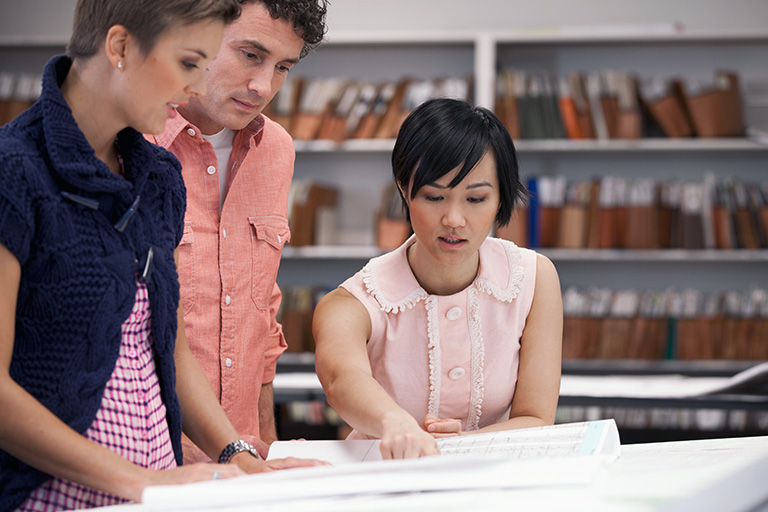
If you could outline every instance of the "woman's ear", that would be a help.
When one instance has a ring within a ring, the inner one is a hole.
[[[108,31],[105,41],[105,48],[107,57],[113,67],[119,70],[123,70],[125,65],[127,50],[130,38],[130,34],[124,26],[120,25],[113,25]]]

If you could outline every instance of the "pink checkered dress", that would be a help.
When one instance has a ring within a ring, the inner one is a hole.
[[[106,386],[100,407],[91,425],[84,435],[89,439],[106,447],[138,465],[155,470],[174,468],[176,464],[166,420],[166,410],[162,400],[159,382],[156,374],[150,332],[150,307],[146,285],[139,284],[132,313],[122,326],[122,338],[119,357],[111,377]],[[107,506],[126,502],[124,499],[59,478],[53,478],[32,492],[17,512],[46,512]]]

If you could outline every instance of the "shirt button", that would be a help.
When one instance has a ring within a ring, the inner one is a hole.
[[[455,367],[457,368],[454,368],[448,372],[448,377],[452,380],[458,380],[463,377],[465,373],[464,369],[460,367]]]
[[[231,299],[230,295],[228,295],[225,297],[225,301],[226,305],[230,305],[231,301]]]
[[[190,128],[186,130],[188,131],[187,132],[190,136],[194,136],[196,132],[195,131],[194,129]]]
[[[281,239],[280,235],[277,235],[277,239],[278,243],[281,243]]]
[[[214,166],[210,166],[206,168],[209,175],[213,175],[216,171],[216,169]]]
[[[225,238],[226,240],[227,234],[226,229],[222,229],[222,234],[223,238]]]
[[[137,353],[136,350],[132,349],[129,351],[129,355],[132,359],[133,358],[137,357]]]
[[[461,308],[459,307],[453,307],[446,312],[446,317],[447,319],[452,321],[457,319],[461,316],[462,312]]]
[[[225,361],[227,368],[230,368],[232,366],[232,362],[231,358],[227,358]]]

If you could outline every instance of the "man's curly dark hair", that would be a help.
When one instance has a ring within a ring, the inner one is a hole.
[[[300,56],[304,57],[322,42],[327,30],[325,20],[329,3],[328,0],[239,0],[241,4],[260,3],[266,7],[271,16],[275,19],[282,19],[292,23],[297,33],[305,41]]]

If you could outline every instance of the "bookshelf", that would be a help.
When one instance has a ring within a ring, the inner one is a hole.
[[[646,74],[681,75],[704,79],[721,67],[737,71],[741,77],[747,126],[763,130],[740,137],[718,138],[652,138],[625,140],[520,139],[516,141],[523,175],[559,175],[576,180],[609,174],[655,178],[701,179],[704,172],[765,182],[768,151],[768,84],[762,64],[768,44],[768,31],[679,31],[673,26],[660,25],[630,30],[584,30],[580,29],[500,31],[405,31],[331,33],[330,40],[291,73],[307,77],[343,77],[364,82],[408,78],[469,77],[472,87],[472,97],[477,104],[494,107],[497,72],[508,67],[561,74],[574,70],[589,72],[615,68]],[[278,280],[282,287],[307,286],[330,289],[359,269],[366,260],[382,252],[373,245],[374,216],[381,188],[391,182],[389,158],[395,140],[389,139],[349,139],[339,143],[323,140],[296,140],[296,178],[324,182],[339,188],[339,230],[351,234],[344,246],[286,247]],[[564,290],[569,285],[650,288],[693,286],[708,292],[767,286],[761,279],[768,269],[768,250],[582,250],[541,248],[557,264]],[[47,34],[20,35],[15,31],[0,38],[0,70],[38,74],[49,56],[63,51],[68,37],[58,27]]]
[[[292,71],[292,75],[327,77],[339,76],[362,80],[389,80],[403,77],[471,76],[475,103],[492,108],[495,101],[495,80],[498,68],[512,66],[566,73],[572,69],[598,70],[613,66],[646,73],[709,75],[718,65],[740,71],[743,81],[748,125],[768,131],[768,81],[764,68],[768,31],[691,31],[680,33],[663,26],[629,30],[527,30],[512,32],[420,30],[419,18],[403,19],[398,13],[398,26],[410,24],[414,31],[331,33],[329,41]],[[734,175],[765,181],[768,167],[768,141],[764,135],[747,137],[702,139],[574,140],[516,140],[523,174],[556,174],[580,178],[610,173],[658,177],[700,178],[703,170],[710,170],[719,176]],[[691,286],[714,291],[767,287],[768,251],[658,251],[542,249],[558,266],[563,286],[610,285],[660,289],[667,286]],[[380,188],[391,181],[389,160],[393,139],[330,141],[296,141],[296,177],[326,182],[341,187],[340,216],[343,228],[359,234],[371,228]],[[64,52],[74,0],[46,1],[31,4],[45,4],[45,9],[8,7],[23,14],[7,16],[0,40],[0,71],[39,73],[50,56]],[[284,288],[299,286],[333,287],[357,271],[366,260],[382,252],[369,240],[349,246],[286,247],[277,282]],[[595,374],[624,371],[638,361],[565,360],[563,369]],[[721,361],[651,361],[650,366],[686,372]],[[288,363],[312,354],[285,354],[280,364]],[[505,24],[483,18],[480,26]],[[628,403],[613,404],[628,411]],[[320,396],[302,397],[316,401]]]
[[[633,139],[516,139],[522,176],[562,176],[570,180],[586,180],[608,175],[666,180],[702,181],[707,172],[719,179],[729,177],[756,182],[768,181],[768,79],[762,66],[768,45],[767,31],[682,31],[673,26],[656,26],[646,30],[571,30],[501,32],[365,33],[332,34],[330,41],[297,70],[303,76],[341,76],[354,80],[395,80],[405,76],[426,79],[472,73],[472,97],[477,104],[492,108],[496,105],[496,75],[508,68],[564,75],[572,71],[585,73],[616,69],[644,76],[678,77],[699,82],[710,79],[716,70],[732,70],[739,74],[747,132],[741,137],[670,138],[657,136]],[[395,140],[383,139],[296,140],[296,177],[330,184],[339,188],[338,230],[356,233],[351,245],[286,247],[277,281],[283,287],[310,286],[320,290],[332,288],[361,268],[368,259],[384,252],[373,245],[374,218],[381,188],[391,181],[389,159]],[[693,288],[708,294],[767,287],[768,249],[648,249],[569,249],[537,248],[556,263],[563,287],[603,287],[654,291]]]

